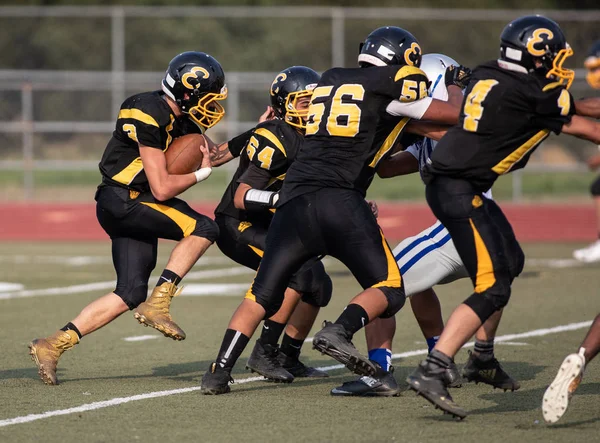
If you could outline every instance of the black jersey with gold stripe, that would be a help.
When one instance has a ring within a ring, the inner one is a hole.
[[[177,118],[165,100],[162,91],[155,91],[135,95],[125,100],[120,109],[114,132],[106,148],[99,165],[104,183],[126,187],[143,192],[149,190],[149,186],[140,156],[139,145],[159,149],[166,151],[173,139],[189,133],[196,133],[201,131],[187,118]]]
[[[388,106],[393,100],[407,104],[427,97],[428,80],[424,72],[414,66],[387,66],[362,68],[335,68],[325,72],[313,93],[309,110],[305,141],[296,161],[287,174],[279,201],[280,205],[299,195],[325,188],[340,188],[356,190],[364,196],[374,176],[377,164],[387,156],[409,119],[401,116],[390,115],[387,111]]]
[[[561,83],[528,74],[526,70],[518,65],[501,61],[492,61],[479,66],[474,71],[472,79],[466,91],[458,125],[450,129],[437,145],[431,157],[431,164],[426,168],[424,176],[426,181],[432,175],[443,175],[464,178],[471,182],[482,192],[488,190],[499,176],[524,167],[527,163],[532,153],[551,132],[560,133],[563,125],[569,122],[575,110],[572,96]]]
[[[272,191],[279,191],[289,166],[293,163],[303,141],[303,136],[293,127],[280,119],[273,119],[257,125],[253,131],[245,147],[241,152],[238,167],[221,200],[215,211],[215,215],[222,214],[241,220],[251,220],[258,217],[270,219],[272,213],[268,210],[263,214],[252,213],[235,208],[233,201],[236,191],[240,183],[246,183],[254,188]],[[258,172],[258,178],[256,173],[252,174],[250,168]]]

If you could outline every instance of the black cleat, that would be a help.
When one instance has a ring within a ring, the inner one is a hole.
[[[411,375],[406,380],[409,385],[409,388],[417,392],[417,394],[422,396],[437,408],[458,418],[462,419],[467,416],[467,412],[455,403],[449,393],[446,386],[446,371],[447,369],[435,366],[423,361]]]
[[[263,344],[260,340],[257,340],[245,368],[248,369],[263,376],[270,381],[285,383],[290,383],[294,380],[294,376],[289,372],[283,368],[278,357],[280,347],[267,344]]]
[[[345,382],[341,385],[331,390],[331,395],[338,396],[385,397],[400,396],[400,389],[393,375],[394,368],[390,366],[390,371],[386,371],[379,366],[377,373],[372,376],[363,376],[356,380]]]
[[[469,350],[469,358],[463,369],[462,374],[467,381],[477,383],[481,382],[492,386],[495,388],[514,391],[520,388],[519,382],[515,380],[507,373],[504,370],[497,359],[493,357],[488,360],[481,359]]]
[[[298,358],[291,357],[280,351],[278,357],[281,366],[296,378],[320,378],[329,377],[329,374],[327,372],[311,367],[307,366],[301,362]]]
[[[314,335],[313,344],[313,348],[324,354],[328,355],[343,364],[350,370],[359,375],[373,376],[377,370],[377,366],[366,357],[359,353],[352,343],[351,339],[352,335],[341,325],[325,321],[323,329]]]
[[[444,379],[445,383],[448,388],[459,388],[462,386],[463,380],[457,367],[453,361],[449,368],[446,369]]]
[[[230,376],[230,372],[224,369],[216,363],[212,363],[207,372],[203,375],[201,385],[201,393],[205,395],[216,395],[225,394],[230,392],[230,388],[229,384],[234,382],[232,377]]]

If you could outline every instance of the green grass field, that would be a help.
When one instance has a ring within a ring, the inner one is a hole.
[[[540,408],[542,395],[565,355],[576,350],[587,328],[522,337],[497,346],[497,355],[507,370],[522,382],[520,391],[504,393],[483,385],[467,385],[452,392],[455,401],[471,412],[463,422],[455,422],[409,391],[396,398],[336,398],[329,395],[330,388],[353,377],[347,370],[330,370],[331,378],[314,381],[300,380],[285,386],[259,381],[243,382],[252,376],[243,367],[250,350],[245,351],[233,374],[236,381],[231,394],[215,397],[201,396],[198,390],[201,376],[214,358],[227,323],[253,274],[225,275],[224,269],[239,268],[212,248],[185,282],[191,290],[197,284],[240,284],[220,296],[185,296],[175,299],[172,313],[189,337],[181,343],[168,340],[154,330],[140,327],[130,312],[88,337],[61,358],[59,368],[60,386],[46,386],[37,378],[37,371],[27,352],[30,339],[50,334],[73,318],[86,304],[111,289],[95,289],[67,294],[67,289],[56,290],[57,295],[44,295],[43,289],[69,287],[105,281],[108,288],[113,276],[109,243],[48,243],[36,244],[2,243],[0,247],[0,282],[22,283],[29,292],[17,292],[13,299],[0,292],[0,323],[4,332],[0,337],[0,442],[129,442],[133,441],[298,442],[442,441],[447,442],[538,442],[595,441],[600,433],[600,362],[593,361],[565,417],[555,426],[544,425]],[[549,259],[569,259],[574,244],[526,245],[528,260],[525,272],[513,285],[513,294],[498,335],[518,333],[588,321],[600,310],[598,268]],[[325,263],[334,280],[333,302],[320,313],[318,321],[335,319],[348,300],[358,291],[358,285],[339,263],[332,260]],[[398,329],[394,351],[398,353],[425,349],[425,344],[408,305],[398,315]],[[437,288],[446,315],[471,292],[470,282],[462,281]],[[396,377],[401,383],[423,356],[395,359]],[[306,344],[303,355],[306,362],[321,367],[337,363],[317,353]],[[163,242],[157,269],[162,269],[172,245]],[[362,332],[355,337],[357,348],[366,351]],[[125,338],[147,335],[157,339],[125,342]],[[458,365],[465,362],[468,353],[463,349],[456,358]],[[28,414],[45,414],[42,419],[29,421]]]

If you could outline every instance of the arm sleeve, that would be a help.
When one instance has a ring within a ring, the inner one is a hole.
[[[570,122],[572,117],[575,112],[575,106],[573,98],[569,92],[563,86],[555,89],[537,94],[535,98],[535,114],[533,118],[534,123],[541,128],[548,129],[558,134],[561,132],[563,125]]]
[[[430,96],[425,98],[411,102],[402,102],[399,100],[394,100],[390,102],[386,109],[387,113],[394,116],[403,116],[417,119],[421,119],[431,104],[433,100]]]
[[[233,157],[239,157],[241,152],[246,146],[255,128],[253,128],[231,139],[228,143],[228,148]]]
[[[266,170],[259,167],[251,163],[246,170],[238,180],[238,183],[244,183],[252,187],[252,188],[262,190],[267,188],[272,177],[270,173]]]

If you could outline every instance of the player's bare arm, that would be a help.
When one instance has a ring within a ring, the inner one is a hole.
[[[196,175],[193,173],[178,175],[169,174],[166,165],[166,158],[163,151],[145,146],[140,145],[140,155],[150,186],[153,196],[160,201],[164,201],[174,197],[180,194],[198,182]],[[210,155],[207,148],[202,145],[203,158],[201,168],[210,168],[211,164]]]
[[[379,164],[377,171],[378,176],[382,178],[389,178],[397,176],[410,174],[418,171],[418,160],[410,153],[406,151],[402,151],[395,154]]]
[[[574,115],[569,123],[563,125],[562,130],[563,133],[575,136],[579,138],[587,140],[600,145],[600,123],[593,121],[577,115]]]
[[[574,101],[576,112],[576,114],[580,116],[589,117],[593,118],[600,119],[600,97],[594,97],[590,98],[587,98]]]
[[[443,137],[449,128],[449,126],[437,123],[426,121],[411,121],[407,126],[405,130],[408,133],[414,134],[429,138],[433,140],[438,141]]]
[[[218,167],[222,165],[227,163],[235,158],[239,155],[233,155],[236,150],[234,147],[234,153],[230,148],[230,143],[234,142],[235,138],[230,141],[224,142],[211,148],[210,153],[212,165],[214,167]],[[274,110],[271,106],[267,106],[266,110],[259,118],[258,122],[259,124],[272,119],[275,118]]]

